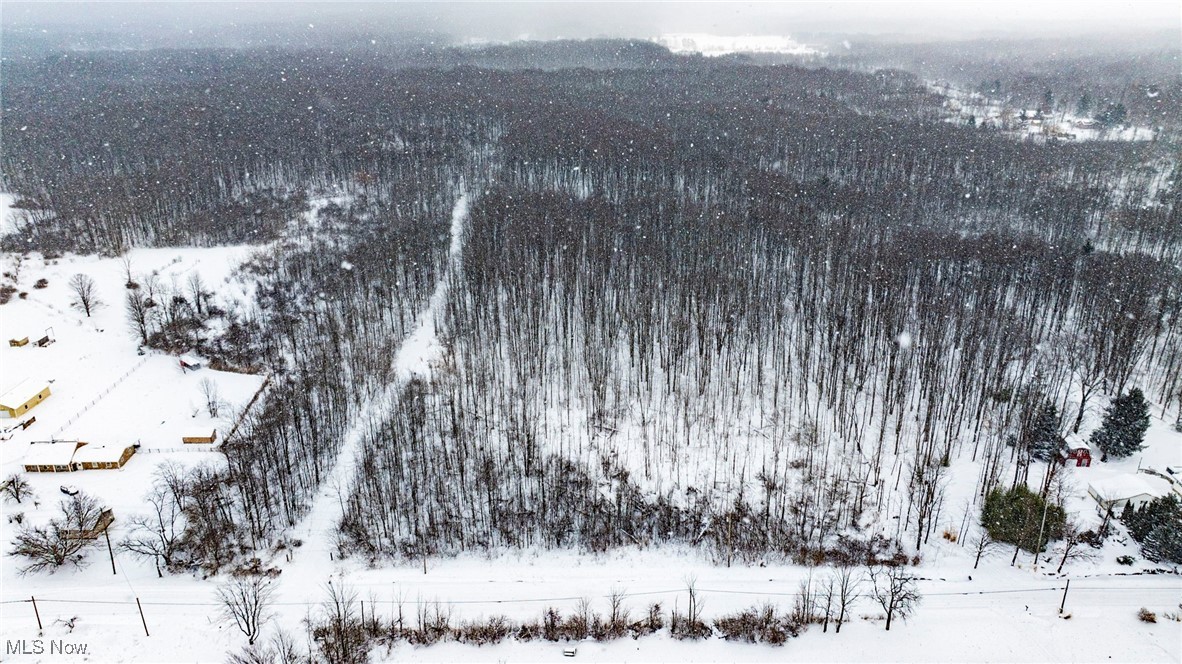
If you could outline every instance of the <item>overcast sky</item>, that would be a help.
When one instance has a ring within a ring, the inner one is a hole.
[[[783,2],[415,2],[214,2],[22,2],[6,0],[0,3],[0,16],[6,26],[68,26],[75,29],[125,30],[137,33],[207,31],[227,26],[282,25],[292,29],[370,31],[376,34],[429,31],[458,37],[492,39],[619,36],[650,37],[663,32],[705,32],[728,35],[749,34],[866,33],[891,34],[921,38],[961,38],[983,36],[1061,36],[1110,32],[1177,31],[1182,41],[1182,3],[1147,0],[1118,2],[1030,0],[931,1],[806,0]]]

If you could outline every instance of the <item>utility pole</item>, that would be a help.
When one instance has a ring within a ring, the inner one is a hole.
[[[113,575],[117,575],[115,562],[113,555],[113,550],[109,536],[109,529],[104,527],[104,535],[108,546],[109,554],[111,562],[112,570]]]
[[[142,608],[140,600],[137,595],[136,599],[137,607],[139,611],[146,636],[150,636]]]
[[[1044,496],[1044,509],[1040,526],[1039,534],[1034,546],[1035,554],[1033,572],[1036,574],[1038,570],[1039,559],[1041,552],[1043,532],[1045,527],[1046,518],[1050,503],[1049,500],[1049,496]]]

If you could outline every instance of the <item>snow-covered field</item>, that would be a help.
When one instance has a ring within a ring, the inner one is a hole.
[[[971,545],[932,537],[916,570],[923,598],[915,616],[885,632],[880,609],[863,597],[841,634],[823,633],[818,625],[782,647],[729,643],[716,638],[703,642],[679,642],[665,635],[603,643],[508,642],[483,648],[449,643],[421,648],[403,645],[370,653],[373,661],[555,661],[566,647],[577,646],[575,661],[1081,661],[1180,661],[1182,629],[1163,614],[1182,612],[1182,576],[1142,573],[1158,566],[1144,562],[1132,542],[1112,540],[1095,560],[1070,562],[1059,576],[1053,548],[1037,570],[1025,551],[1011,567],[1011,550],[998,551],[974,571]],[[32,522],[46,521],[56,509],[61,484],[71,484],[104,500],[117,514],[110,533],[115,543],[126,535],[127,517],[144,509],[143,497],[159,464],[216,461],[220,455],[179,442],[193,430],[216,429],[224,436],[238,411],[262,385],[262,377],[209,371],[182,372],[175,357],[150,352],[141,356],[123,313],[124,282],[121,260],[71,256],[53,260],[3,255],[3,269],[26,295],[0,307],[0,390],[27,376],[52,380],[52,396],[33,411],[37,423],[0,444],[0,475],[19,472],[30,441],[54,438],[141,443],[141,451],[121,470],[27,475],[40,504],[4,505],[0,536],[7,551],[16,528],[8,518],[20,511]],[[569,551],[520,551],[428,561],[370,568],[361,560],[336,558],[333,531],[357,446],[347,444],[306,519],[292,531],[305,543],[292,555],[267,562],[282,569],[270,631],[280,627],[305,645],[303,619],[319,610],[329,583],[355,590],[367,614],[389,619],[435,604],[452,615],[452,623],[497,615],[532,621],[550,606],[570,614],[583,599],[605,614],[608,594],[619,591],[635,619],[653,602],[685,610],[687,581],[693,579],[703,599],[705,620],[770,601],[786,612],[809,568],[789,565],[719,567],[702,550],[625,548],[598,555]],[[152,564],[116,550],[113,566],[102,543],[88,552],[89,566],[48,574],[20,575],[18,561],[6,555],[0,563],[0,640],[6,641],[5,661],[62,661],[48,652],[50,639],[86,646],[85,661],[219,661],[245,645],[245,637],[219,617],[215,580],[182,574],[159,578]],[[136,250],[130,253],[133,269],[182,286],[192,270],[221,298],[245,300],[248,288],[231,278],[232,267],[250,254],[250,247]],[[1181,436],[1155,416],[1144,453],[1123,461],[1071,469],[1069,509],[1089,528],[1100,519],[1085,489],[1092,481],[1180,463]],[[439,346],[433,330],[446,292],[438,291],[395,361],[402,379],[428,375]],[[971,500],[977,470],[965,459],[950,467],[947,507],[939,525],[953,531],[980,510]],[[92,276],[106,305],[89,318],[69,305],[68,279],[76,272]],[[227,406],[216,419],[205,413],[200,381],[212,379]],[[456,267],[467,201],[460,200],[453,214],[452,270]],[[7,338],[40,338],[49,327],[55,342],[47,347],[8,347]],[[1140,623],[1135,614],[1142,606],[1158,613],[1158,624]],[[380,418],[383,405],[379,399],[358,418]],[[43,655],[17,655],[19,648],[31,649],[43,638]],[[1058,612],[1066,580],[1071,579],[1064,616]],[[1139,558],[1133,567],[1114,562],[1123,553]],[[1089,414],[1084,432],[1098,424],[1099,411]],[[811,572],[819,581],[828,571],[819,567]],[[46,288],[32,288],[41,277],[48,280]]]
[[[554,661],[568,645],[578,646],[578,661],[592,661],[942,661],[1178,661],[1182,654],[1179,624],[1159,617],[1178,609],[1182,586],[1177,576],[1073,576],[1063,619],[1058,612],[1064,581],[1033,573],[1026,561],[1010,568],[1007,554],[988,559],[974,572],[967,550],[941,542],[939,559],[920,568],[923,599],[914,618],[884,631],[881,610],[863,598],[854,609],[854,618],[840,634],[824,633],[816,625],[781,648],[721,641],[679,642],[662,635],[607,643],[506,643],[482,648],[451,643],[419,648],[403,645],[374,651],[372,661]],[[301,635],[301,620],[323,600],[328,579],[356,590],[367,611],[392,620],[401,608],[410,621],[420,605],[438,604],[452,614],[453,622],[496,615],[535,620],[549,606],[569,615],[581,599],[588,599],[596,612],[607,612],[607,595],[614,589],[628,594],[625,604],[636,618],[653,602],[686,608],[685,580],[694,577],[703,599],[706,619],[769,601],[788,611],[805,569],[797,567],[716,567],[692,553],[668,549],[656,551],[621,550],[600,557],[560,552],[512,554],[490,559],[476,557],[430,562],[426,575],[416,565],[369,570],[353,562],[331,562],[325,557],[316,576],[282,573],[274,624]],[[185,577],[155,578],[155,572],[120,557],[120,575],[115,575],[97,550],[88,569],[10,583],[7,571],[3,606],[5,640],[39,638],[29,594],[37,597],[46,639],[58,638],[90,644],[93,661],[223,661],[225,653],[245,645],[245,639],[231,626],[218,621],[212,582]],[[1144,624],[1135,617],[1141,606],[1159,613],[1158,624]],[[145,637],[134,598],[140,597],[151,637]],[[54,621],[78,616],[73,631]]]
[[[699,53],[708,58],[737,53],[781,54],[795,55],[821,55],[822,53],[814,48],[796,41],[789,36],[769,35],[743,35],[733,36],[702,33],[667,33],[656,37],[654,41],[674,53]]]
[[[1036,112],[1035,108],[1023,108],[1005,104],[975,92],[955,88],[945,83],[929,84],[932,90],[946,97],[944,107],[949,113],[947,121],[962,124],[968,122],[970,118],[979,126],[985,125],[1000,129],[1017,138],[1050,139],[1072,141],[1152,141],[1157,134],[1153,128],[1124,124],[1108,128],[1102,127],[1094,120],[1063,110],[1043,115]]]

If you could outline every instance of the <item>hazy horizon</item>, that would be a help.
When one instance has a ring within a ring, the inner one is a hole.
[[[398,3],[324,2],[268,2],[155,2],[5,2],[0,8],[0,22],[6,28],[36,29],[50,36],[56,32],[106,33],[172,39],[183,46],[187,35],[200,36],[262,28],[309,36],[342,32],[377,37],[404,34],[434,35],[459,41],[613,37],[648,38],[667,33],[701,32],[722,35],[777,35],[860,34],[929,41],[987,38],[1060,38],[1096,34],[1122,35],[1182,30],[1182,9],[1174,2],[1055,2],[1032,4],[1011,1],[973,4],[922,2],[565,2],[428,2]]]

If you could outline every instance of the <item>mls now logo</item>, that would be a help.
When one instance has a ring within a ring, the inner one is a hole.
[[[60,639],[53,639],[49,640],[39,639],[29,640],[22,639],[18,640],[6,640],[5,655],[39,655],[43,654],[60,655],[88,655],[88,644],[67,641]]]

